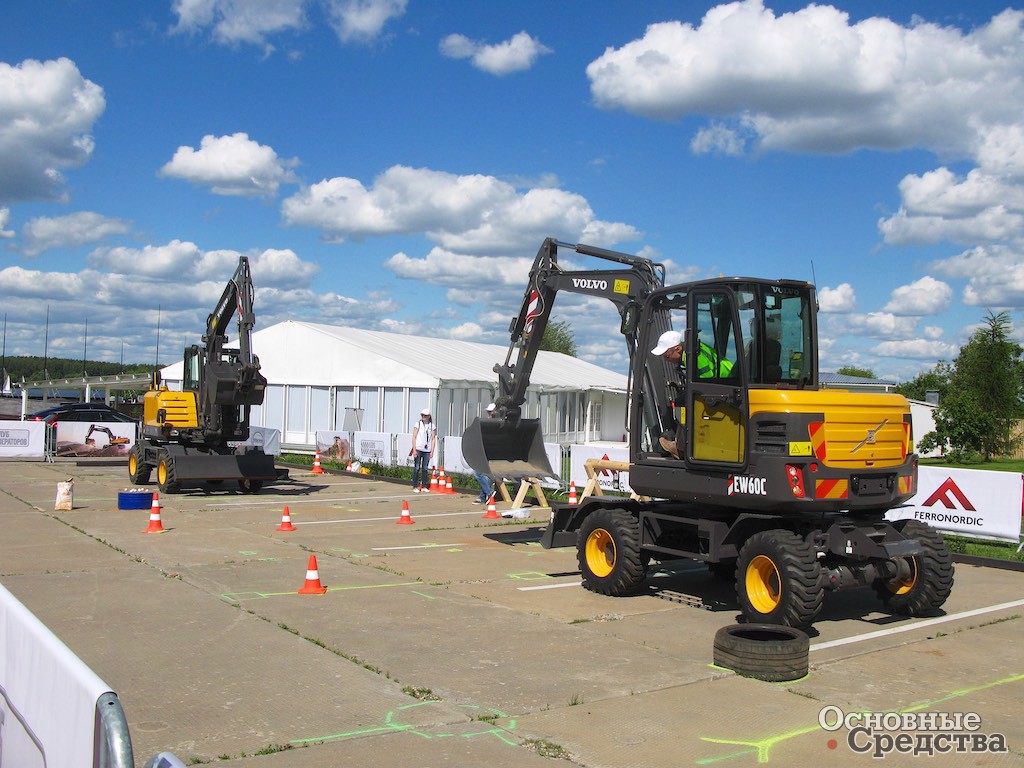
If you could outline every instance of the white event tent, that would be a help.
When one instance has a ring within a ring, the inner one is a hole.
[[[317,432],[352,430],[400,434],[408,432],[423,407],[431,408],[440,436],[460,435],[494,398],[497,382],[494,366],[505,361],[507,346],[413,336],[288,320],[254,333],[252,344],[268,382],[264,404],[253,409],[252,425],[281,430],[282,447],[313,449]],[[565,354],[540,351],[534,367],[523,416],[540,419],[545,442],[566,444],[624,440],[627,377]],[[163,381],[172,389],[181,387],[183,363],[179,362],[162,370]]]

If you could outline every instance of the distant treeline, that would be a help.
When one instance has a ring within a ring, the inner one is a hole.
[[[44,374],[44,358],[33,356],[8,356],[3,359],[3,366],[15,385],[23,380],[32,381],[48,378],[64,378],[121,374],[148,373],[153,370],[152,364],[127,364],[93,361],[74,360],[59,358],[45,358],[46,371]]]

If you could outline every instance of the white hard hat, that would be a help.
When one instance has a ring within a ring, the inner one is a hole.
[[[669,349],[678,345],[682,344],[682,334],[677,331],[670,330],[661,334],[658,340],[657,346],[650,351],[655,355],[663,355]]]
[[[496,407],[495,403],[492,402],[487,405],[485,411],[490,412],[494,411]]]
[[[429,416],[431,416],[431,411],[427,408],[425,408],[421,410],[420,415]]]

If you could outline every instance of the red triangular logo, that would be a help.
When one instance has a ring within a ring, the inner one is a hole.
[[[972,505],[963,492],[958,487],[951,478],[947,478],[923,503],[922,506],[932,506],[938,502],[948,509],[955,509],[956,505],[950,496],[953,496],[960,504],[963,509],[967,511],[976,511],[975,507]]]

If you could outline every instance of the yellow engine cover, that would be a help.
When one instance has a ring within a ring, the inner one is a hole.
[[[909,403],[902,395],[886,393],[856,393],[839,390],[752,390],[750,394],[750,413],[800,413],[814,416],[808,428],[807,443],[795,442],[790,444],[790,455],[813,456],[827,466],[857,468],[897,466],[903,464],[911,450],[911,428]]]
[[[143,412],[144,424],[148,426],[161,427],[168,425],[175,428],[198,428],[196,395],[192,392],[175,391],[166,389],[148,391],[144,396],[144,407]],[[163,410],[163,419],[158,417]]]

